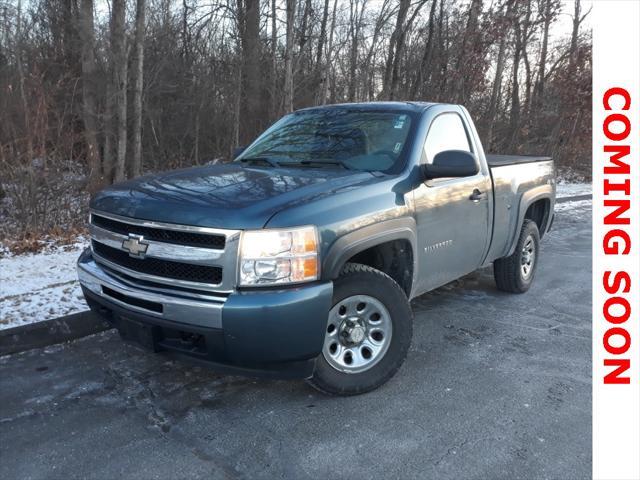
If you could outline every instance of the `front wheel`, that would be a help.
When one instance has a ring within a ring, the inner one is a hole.
[[[309,381],[314,387],[325,393],[340,395],[355,395],[373,390],[388,381],[398,370],[406,357],[412,337],[412,313],[407,297],[397,283],[387,275],[373,268],[359,264],[347,264],[334,284],[333,306],[329,313],[322,354],[317,358],[315,373]]]

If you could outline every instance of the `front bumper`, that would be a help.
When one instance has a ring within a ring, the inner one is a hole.
[[[238,291],[225,296],[202,295],[197,298],[177,290],[165,293],[137,287],[107,272],[94,262],[89,249],[78,259],[78,273],[83,292],[89,306],[117,327],[124,339],[143,345],[155,351],[160,351],[205,362],[225,372],[285,378],[306,378],[312,375],[315,359],[321,351],[325,333],[328,312],[331,307],[333,287],[331,281],[277,290],[256,289],[249,291]]]

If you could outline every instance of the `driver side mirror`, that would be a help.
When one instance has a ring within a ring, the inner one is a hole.
[[[476,175],[479,171],[477,160],[475,155],[467,151],[459,150],[447,150],[436,154],[431,164],[421,164],[421,172],[424,180],[439,178],[456,177],[464,177]]]

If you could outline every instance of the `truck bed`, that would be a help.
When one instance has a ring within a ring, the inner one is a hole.
[[[486,157],[488,163],[490,167],[498,167],[502,166],[536,162],[551,161],[552,159],[551,157],[543,156],[532,156],[510,155],[503,155],[487,154]]]
[[[486,155],[493,183],[494,201],[494,224],[490,251],[487,258],[491,260],[509,255],[519,232],[518,225],[520,212],[523,196],[534,189],[551,189],[551,211],[553,211],[553,203],[555,195],[554,170],[553,160],[549,157],[537,156]]]

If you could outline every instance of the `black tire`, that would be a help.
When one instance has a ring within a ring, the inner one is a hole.
[[[377,388],[389,380],[398,370],[405,360],[412,338],[413,314],[407,297],[399,285],[390,277],[384,273],[373,268],[360,264],[350,263],[345,265],[339,278],[334,281],[333,306],[346,299],[358,295],[369,296],[382,303],[389,313],[392,327],[391,339],[386,352],[382,353],[378,361],[367,370],[356,373],[346,373],[338,370],[327,361],[323,353],[318,356],[313,377],[307,381],[323,393],[344,396],[362,394]]]
[[[498,289],[506,292],[515,293],[524,293],[529,289],[534,279],[540,254],[539,244],[540,240],[538,228],[535,222],[530,220],[524,220],[514,253],[509,256],[495,260],[493,265],[494,269],[494,276],[496,283]],[[523,259],[526,259],[523,250],[530,238],[532,242],[535,254],[531,263],[530,270],[526,275],[523,271]]]

